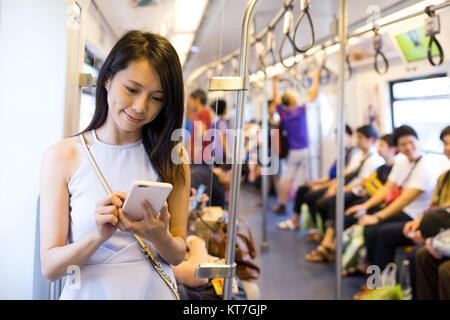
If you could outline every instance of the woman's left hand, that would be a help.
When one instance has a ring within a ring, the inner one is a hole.
[[[123,232],[132,232],[139,236],[152,242],[159,240],[166,236],[169,230],[170,214],[168,209],[167,201],[159,213],[155,212],[147,200],[143,199],[140,203],[144,212],[144,219],[139,221],[133,221],[128,219],[122,208],[119,209],[119,230]]]

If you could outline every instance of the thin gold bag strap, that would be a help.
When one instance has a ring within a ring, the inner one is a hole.
[[[132,234],[140,246],[145,255],[148,257],[152,265],[157,272],[172,291],[175,296],[177,300],[181,300],[177,289],[173,282],[168,275],[167,275],[159,261],[155,257],[139,236],[133,233]],[[83,134],[81,134],[80,137],[81,142],[86,154],[92,165],[100,181],[107,193],[111,196],[113,193],[110,188],[102,174],[89,149],[86,143],[85,138]]]

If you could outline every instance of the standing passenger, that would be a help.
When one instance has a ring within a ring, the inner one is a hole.
[[[277,105],[277,111],[280,115],[282,127],[287,131],[288,151],[285,167],[281,180],[280,191],[278,195],[278,203],[272,207],[272,211],[279,214],[284,214],[286,205],[288,201],[292,181],[297,177],[298,170],[301,168],[303,171],[303,178],[306,180],[308,173],[308,133],[306,119],[306,104],[298,106],[295,96],[291,93],[286,93],[282,96],[281,103]],[[319,72],[317,70],[315,73],[313,88],[308,92],[308,101],[311,102],[316,98],[318,87]],[[277,95],[277,84],[278,78],[274,76],[273,83],[274,102],[278,103],[280,102]]]
[[[183,117],[183,82],[181,66],[175,48],[164,38],[155,34],[138,31],[130,31],[123,36],[112,49],[99,73],[94,117],[88,127],[78,135],[61,140],[47,150],[42,161],[40,194],[41,230],[41,250],[42,272],[51,282],[65,275],[70,267],[77,266],[80,270],[80,287],[65,285],[60,299],[175,299],[176,293],[168,283],[176,283],[170,264],[178,266],[184,259],[186,248],[185,242],[190,186],[190,174],[188,164],[177,164],[171,159],[172,149],[177,148],[175,154],[183,155],[185,151],[177,142],[170,141],[173,131],[181,128]],[[137,180],[164,181],[174,185],[167,203],[159,213],[154,211],[146,199],[141,202],[144,219],[140,221],[130,221],[121,207],[128,195],[120,190],[127,190]],[[107,195],[83,149],[80,137],[84,139],[106,181],[114,192],[112,196]],[[144,254],[131,232],[139,236],[157,259],[169,280],[165,282]]]
[[[192,119],[193,120],[191,135],[191,148],[190,153],[191,162],[196,164],[203,163],[211,158],[211,154],[207,154],[205,149],[211,142],[204,139],[204,135],[207,130],[211,129],[211,119],[210,112],[207,110],[206,105],[207,99],[206,94],[202,89],[197,89],[189,94],[187,98],[187,106],[189,110],[193,110]]]

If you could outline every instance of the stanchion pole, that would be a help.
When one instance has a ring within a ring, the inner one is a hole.
[[[243,82],[244,86],[243,90],[239,90],[237,94],[237,103],[234,128],[237,132],[234,136],[232,174],[230,190],[230,206],[228,222],[227,239],[225,262],[228,265],[233,265],[235,258],[236,224],[239,205],[239,194],[243,154],[243,129],[244,107],[246,99],[246,94],[248,83],[248,73],[249,37],[249,31],[250,23],[252,18],[253,10],[258,0],[250,0],[247,5],[243,19],[241,34],[240,61],[240,66],[239,75]],[[230,300],[232,296],[232,277],[225,278],[223,300]]]
[[[342,299],[342,241],[344,218],[344,159],[345,155],[344,142],[345,110],[345,90],[345,67],[347,36],[347,0],[340,0],[339,30],[340,52],[339,79],[338,94],[338,110],[337,133],[338,138],[337,167],[337,182],[336,205],[336,274],[336,288],[335,297],[338,301]]]
[[[267,230],[267,219],[268,197],[268,175],[267,168],[269,167],[268,160],[269,162],[268,149],[268,141],[270,134],[269,127],[269,123],[268,108],[269,108],[267,96],[267,91],[264,84],[259,87],[260,94],[263,98],[261,118],[262,118],[262,134],[261,162],[262,170],[261,168],[262,190],[263,211],[262,228],[262,238],[261,251],[268,251]]]
[[[243,132],[244,109],[249,82],[248,75],[248,59],[250,42],[249,37],[250,22],[252,18],[254,8],[258,0],[250,0],[247,4],[243,19],[241,33],[240,62],[239,77],[214,77],[210,79],[208,89],[211,91],[237,91],[237,106],[235,110],[235,114],[233,146],[232,173],[230,189],[229,211],[227,233],[227,240],[225,258],[225,264],[221,265],[201,264],[196,267],[196,277],[201,278],[224,278],[223,300],[230,300],[232,296],[232,280],[236,272],[235,253],[237,218],[239,203],[239,191],[240,187],[242,163],[244,159],[243,154],[244,149]]]

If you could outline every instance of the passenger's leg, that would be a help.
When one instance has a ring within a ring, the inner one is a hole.
[[[273,211],[277,213],[284,213],[286,204],[287,204],[291,187],[292,182],[303,165],[305,164],[303,159],[304,159],[305,150],[289,150],[288,156],[286,160],[286,167],[284,171],[281,187],[280,193],[278,197],[278,201],[279,205],[272,208]]]
[[[403,235],[403,228],[406,222],[412,219],[408,216],[404,215],[403,217],[396,217],[399,219],[405,219],[405,221],[393,222],[388,222],[384,224],[378,229],[375,252],[374,259],[374,264],[379,266],[383,270],[389,262],[393,262],[396,248],[400,246],[411,246],[415,244],[411,239],[407,238]],[[402,216],[402,213],[398,214]]]
[[[335,233],[334,226],[330,222],[328,217],[330,210],[334,212],[333,208],[335,207],[335,196],[330,196],[321,198],[316,204],[316,208],[318,212],[321,216],[323,221],[325,221],[325,225],[326,227],[324,236],[319,246],[305,257],[306,261],[314,262],[331,261],[335,259],[333,257],[335,249],[334,238]]]
[[[292,180],[292,175],[295,170],[291,164],[292,160],[289,159],[290,155],[289,155],[285,165],[284,171],[282,176],[280,180],[279,192],[277,196],[277,203],[271,208],[273,212],[283,214],[285,213],[285,207],[287,203],[288,198],[291,184]]]
[[[417,244],[419,245],[415,245],[413,249],[407,254],[407,258],[409,262],[410,284],[411,284],[413,300],[417,300],[418,299],[417,294],[416,273],[416,261],[415,257],[418,250],[424,246],[424,244]]]
[[[417,295],[419,300],[438,300],[438,268],[441,263],[441,260],[435,259],[428,251],[425,246],[417,251],[416,256],[416,273],[417,291]]]
[[[284,207],[287,203],[289,195],[292,179],[288,177],[285,177],[283,180],[281,187],[281,191],[278,199],[280,204],[284,205]]]
[[[447,260],[440,264],[438,271],[439,287],[439,299],[442,300],[450,300],[450,260]]]
[[[300,218],[301,206],[305,203],[304,199],[306,194],[308,193],[310,189],[305,185],[298,188],[296,195],[294,207],[293,214],[291,218],[281,222],[276,226],[280,229],[287,230],[298,229],[300,225],[300,221],[299,223]]]
[[[306,192],[304,201],[308,206],[310,212],[314,219],[316,218],[316,211],[317,213],[316,205],[317,201],[321,199],[323,197],[327,190],[327,188],[321,188],[323,189],[313,190],[315,191],[311,190],[307,193]]]
[[[369,262],[370,263],[374,263],[374,259],[376,246],[376,242],[378,230],[380,226],[380,224],[375,224],[373,225],[369,225],[364,227],[364,240],[367,251],[367,255]]]

